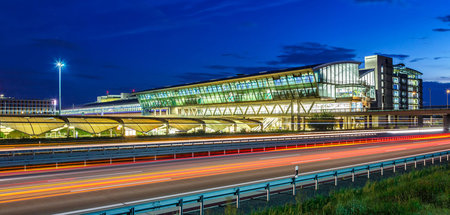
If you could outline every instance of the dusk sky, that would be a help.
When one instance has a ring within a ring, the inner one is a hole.
[[[0,2],[0,93],[17,98],[56,98],[58,94],[58,74],[54,62],[59,58],[63,59],[67,66],[63,68],[63,106],[67,107],[95,101],[97,95],[104,95],[107,90],[112,94],[142,90],[215,78],[311,64],[350,59],[362,62],[367,55],[380,54],[394,57],[394,63],[403,63],[424,73],[424,105],[428,105],[429,87],[433,95],[432,105],[446,104],[445,89],[450,87],[450,1],[446,0],[291,0],[208,1],[204,0],[153,0],[149,1],[125,0],[66,0],[62,1],[38,0],[13,0]]]

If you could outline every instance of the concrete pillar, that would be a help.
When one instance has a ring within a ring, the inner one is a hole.
[[[417,126],[419,127],[423,127],[424,126],[423,121],[423,116],[418,116],[417,121]]]
[[[372,124],[373,126],[373,119],[372,115],[369,115],[368,119],[369,129],[372,129],[373,128]]]
[[[397,115],[392,116],[394,117],[394,128],[398,128],[399,126],[399,116]]]
[[[445,114],[447,115],[443,115],[443,128],[444,132],[449,132],[450,122],[450,114]]]
[[[291,123],[290,127],[291,129],[289,130],[294,131],[295,130],[295,126],[294,128],[295,124],[295,119],[294,115],[291,115],[291,119],[290,123]]]

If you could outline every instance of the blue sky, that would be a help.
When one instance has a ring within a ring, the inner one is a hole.
[[[63,71],[63,103],[65,107],[93,101],[97,95],[105,94],[107,90],[111,93],[127,92],[196,81],[239,74],[347,59],[362,61],[364,56],[378,53],[392,56],[395,63],[403,63],[424,73],[424,81],[441,83],[425,83],[423,88],[431,88],[433,95],[432,104],[445,104],[445,88],[450,88],[450,2],[445,0],[422,1],[418,0],[281,0],[277,1],[261,0],[220,1],[188,0],[143,1],[131,0],[88,1],[70,0],[63,1],[43,0],[37,1],[23,0],[1,2],[0,18],[0,93],[19,98],[57,98],[58,78],[54,62],[57,58],[63,58],[67,66]],[[428,103],[427,93],[424,93],[424,105]]]

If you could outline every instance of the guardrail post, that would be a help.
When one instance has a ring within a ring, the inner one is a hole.
[[[198,201],[200,205],[198,206],[200,207],[199,210],[200,215],[203,215],[204,213],[204,198],[202,194],[201,196],[200,196]]]
[[[110,158],[110,164],[112,164],[112,158]]]
[[[318,190],[318,175],[315,175],[315,180],[314,178],[315,182],[315,190]]]
[[[417,159],[418,158],[414,157],[414,167],[417,168]]]
[[[352,182],[354,182],[355,175],[354,168],[352,170]]]
[[[393,162],[393,173],[397,172],[396,171],[396,164],[394,160]]]
[[[426,156],[424,154],[424,160],[423,158],[424,164],[425,167],[426,165]]]
[[[370,176],[370,167],[368,164],[367,171],[367,177],[369,180]]]
[[[383,176],[384,166],[383,168],[383,163],[381,163],[380,168],[381,176]]]
[[[240,190],[238,187],[235,193],[236,197],[236,208],[240,208]]]
[[[183,199],[180,199],[178,203],[179,211],[179,215],[183,215]]]
[[[447,151],[447,155],[446,158],[447,156],[447,161],[449,161],[449,155]]]
[[[442,154],[440,152],[439,157],[439,161],[441,164],[442,160]]]
[[[265,190],[266,188],[266,191],[267,199],[266,199],[268,203],[270,200],[270,186],[269,182],[266,186]]]
[[[405,157],[404,165],[404,169],[406,172],[407,168],[407,159]]]
[[[337,172],[336,170],[334,174],[335,186],[337,186]]]
[[[432,156],[432,163],[434,166],[434,153]]]
[[[128,214],[131,215],[135,215],[135,208],[133,207],[131,208],[130,209],[130,210]]]
[[[296,196],[296,180],[295,182],[296,177],[293,177],[292,180],[292,187],[293,191],[292,189],[292,195],[295,196]]]

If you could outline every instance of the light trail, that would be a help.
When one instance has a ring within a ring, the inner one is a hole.
[[[174,169],[163,171],[136,173],[132,172],[121,175],[116,175],[107,177],[100,175],[96,178],[91,178],[87,179],[82,177],[61,178],[57,181],[45,180],[37,181],[27,184],[5,184],[0,190],[0,203],[5,203],[54,196],[58,196],[78,193],[112,189],[146,184],[157,183],[210,176],[256,170],[283,166],[287,166],[298,163],[306,163],[324,161],[328,161],[336,159],[384,153],[391,151],[407,150],[428,147],[445,144],[450,144],[448,139],[424,142],[412,143],[389,146],[381,146],[376,148],[354,149],[347,149],[343,151],[333,152],[321,152],[316,154],[304,155],[295,155],[283,157],[274,157],[268,160],[259,160],[241,162],[237,159],[228,164],[212,165],[205,163],[195,167],[180,169]]]
[[[155,157],[140,157],[138,158],[144,161],[136,161],[130,162],[130,158],[114,159],[114,164],[111,164],[109,159],[101,160],[82,164],[83,162],[60,163],[60,166],[54,166],[54,164],[36,165],[28,166],[25,171],[22,167],[18,170],[11,170],[0,168],[0,176],[5,176],[5,175],[26,173],[35,172],[39,172],[51,170],[51,171],[65,169],[69,170],[71,169],[91,167],[99,167],[124,164],[135,163],[157,162],[163,160],[188,159],[204,157],[212,157],[225,156],[239,154],[262,153],[274,151],[294,150],[303,149],[308,149],[328,147],[348,146],[352,145],[374,143],[388,142],[396,140],[398,141],[413,140],[441,139],[450,137],[450,133],[446,133],[444,134],[431,134],[415,136],[384,137],[377,138],[355,139],[345,140],[337,142],[328,142],[321,145],[321,143],[301,143],[297,148],[296,146],[279,149],[281,148],[272,147],[264,148],[264,152],[256,149],[262,149],[262,147],[255,147],[253,152],[246,152],[209,155],[197,156],[193,157],[173,158],[173,154],[167,155],[159,155]],[[230,150],[234,152],[238,150]]]

